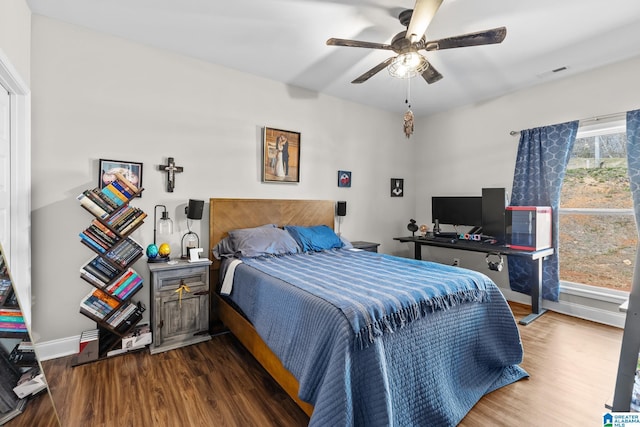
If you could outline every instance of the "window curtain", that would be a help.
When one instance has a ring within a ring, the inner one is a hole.
[[[555,252],[543,264],[542,298],[553,301],[558,301],[559,293],[559,265],[557,253],[559,239],[558,235],[559,219],[558,213],[561,189],[566,169],[576,137],[579,121],[570,122],[521,131],[514,176],[511,201],[511,206],[552,206],[552,241]],[[508,262],[510,286],[512,290],[527,294],[531,293],[531,278],[536,264],[524,258],[511,257]]]
[[[630,185],[634,206],[636,225],[640,228],[640,110],[628,111],[626,116],[627,152],[628,174],[630,179]],[[640,266],[635,267],[640,269]]]

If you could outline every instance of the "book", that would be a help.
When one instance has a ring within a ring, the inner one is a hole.
[[[83,193],[77,196],[77,201],[78,199],[82,206],[94,215],[101,218],[106,218],[109,214],[103,209],[90,199]]]
[[[127,203],[129,199],[128,198],[128,197],[121,192],[120,191],[112,182],[107,185],[103,188],[104,191],[105,187],[107,189],[114,195],[119,199],[120,199],[122,203],[121,204]]]
[[[81,237],[81,241],[88,245],[90,247],[96,250],[97,252],[102,253],[106,252],[106,249],[101,246],[86,235],[84,233],[80,233],[79,236]]]
[[[101,189],[102,193],[107,196],[111,200],[119,207],[123,205],[124,201],[113,193],[113,191],[107,186],[106,186]]]
[[[83,234],[94,242],[98,244],[105,249],[109,249],[111,245],[96,234],[94,234],[91,230],[87,229],[86,229],[80,234]]]
[[[5,301],[7,301],[13,291],[12,283],[10,280],[4,279],[0,279],[0,305],[3,305]]]
[[[131,223],[119,231],[121,234],[125,235],[129,233],[147,217],[147,213],[143,213],[139,215],[131,222]]]
[[[127,186],[132,193],[137,194],[139,191],[137,187],[127,179],[126,178],[122,173],[118,172],[115,174],[116,178],[126,186]]]
[[[86,190],[82,192],[86,196],[105,211],[105,212],[109,213],[113,211],[114,208],[106,202],[91,190]]]
[[[122,300],[126,299],[138,289],[142,286],[143,280],[140,276],[136,276],[130,281],[129,282],[125,288],[120,291],[118,291],[119,298],[124,299]]]
[[[132,222],[136,221],[142,214],[142,213],[139,209],[135,208],[130,212],[120,221],[119,222],[116,227],[117,231],[121,234],[124,234],[122,230],[129,226]]]
[[[117,189],[117,190],[127,198],[127,200],[134,196],[133,195],[127,186],[117,180],[117,179],[110,183]]]
[[[96,219],[92,220],[92,225],[99,229],[104,233],[110,237],[118,241],[119,237],[119,236],[105,224]]]
[[[105,287],[106,283],[101,280],[94,275],[83,270],[81,270],[80,275],[84,280],[97,287],[101,289]]]
[[[111,212],[112,212],[120,206],[118,205],[113,201],[98,188],[93,188],[95,189],[90,190],[95,196],[103,201],[103,202],[111,207]]]
[[[108,234],[105,233],[102,229],[98,227],[93,224],[91,224],[87,229],[91,234],[97,237],[108,244],[110,247],[118,242],[118,239],[113,237]]]
[[[129,268],[126,272],[117,279],[106,288],[106,291],[115,296],[121,298],[118,296],[120,288],[124,289],[131,279],[137,275],[133,269]]]

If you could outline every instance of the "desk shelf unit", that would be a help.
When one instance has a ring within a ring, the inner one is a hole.
[[[80,233],[80,242],[93,252],[94,256],[80,268],[80,277],[94,288],[80,301],[80,313],[97,323],[98,353],[89,357],[82,353],[82,347],[72,364],[77,365],[106,357],[108,352],[119,344],[124,336],[131,331],[142,318],[142,314],[145,309],[141,303],[136,303],[130,300],[143,286],[142,277],[131,267],[142,255],[144,250],[136,241],[129,237],[132,232],[142,225],[146,215],[142,210],[130,205],[130,201],[141,193],[144,189],[138,189],[121,174],[116,174],[116,180],[101,189],[86,190],[77,197],[82,207],[92,214],[94,218],[89,226]]]

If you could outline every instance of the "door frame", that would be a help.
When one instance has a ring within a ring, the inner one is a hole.
[[[9,226],[11,230],[11,235],[7,257],[15,288],[21,304],[24,317],[29,327],[31,323],[31,252],[30,248],[31,232],[31,94],[29,88],[4,52],[0,48],[0,84],[8,90],[10,98],[10,161],[11,165],[10,214]]]

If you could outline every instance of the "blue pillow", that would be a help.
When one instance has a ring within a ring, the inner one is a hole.
[[[295,253],[300,252],[300,248],[290,234],[281,229],[274,227],[263,227],[233,230],[229,231],[229,236],[232,248],[237,256],[248,257],[255,257],[265,255],[277,255]]]
[[[289,232],[301,248],[303,252],[314,251],[319,251],[327,249],[342,248],[344,244],[340,238],[335,233],[332,229],[325,225],[319,225],[317,226],[304,227],[302,226],[285,226],[284,229]]]

